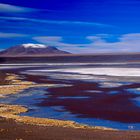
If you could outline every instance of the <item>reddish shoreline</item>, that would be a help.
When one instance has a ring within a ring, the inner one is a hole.
[[[140,132],[138,131],[124,131],[100,130],[81,129],[79,127],[78,129],[72,128],[66,128],[54,126],[43,126],[31,125],[15,122],[14,120],[10,119],[0,118],[0,140],[16,140],[14,139],[21,140],[31,140],[29,139],[38,140],[139,140],[140,136]],[[31,78],[30,76],[31,80],[33,77]]]
[[[16,140],[14,139],[21,140],[31,140],[29,139],[38,140],[139,140],[140,136],[140,135],[139,131],[135,132],[125,131],[111,131],[95,130],[77,129],[70,128],[54,127],[50,127],[36,126],[28,125],[20,123],[16,123],[15,121],[11,120],[6,120],[2,118],[0,118],[0,139],[3,140]]]

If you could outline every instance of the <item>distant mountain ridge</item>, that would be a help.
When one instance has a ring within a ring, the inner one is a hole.
[[[69,52],[63,51],[56,48],[56,47],[44,45],[45,44],[35,44],[29,43],[27,44],[23,44],[11,47],[7,49],[0,52],[0,55],[16,55],[20,56],[25,55],[33,55],[31,56],[38,55],[51,55],[66,54],[70,54]]]

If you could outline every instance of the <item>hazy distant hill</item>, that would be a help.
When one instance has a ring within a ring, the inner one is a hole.
[[[112,53],[104,54],[66,54],[68,53],[61,54],[63,53],[59,54],[61,53],[54,55],[55,54],[47,55],[16,55],[0,55],[0,63],[19,63],[76,63],[74,62],[83,63],[95,63],[93,64],[100,63],[134,63],[140,63],[140,53],[122,53],[110,54]]]
[[[16,46],[11,47],[5,50],[0,52],[0,55],[10,56],[14,55],[12,56],[24,56],[22,55],[27,56],[25,55],[29,56],[28,55],[32,56],[36,55],[34,56],[39,55],[39,56],[43,55],[47,55],[52,54],[52,55],[63,54],[68,54],[70,53],[57,49],[56,47],[43,45],[44,44],[34,44],[28,43],[30,44],[23,44]]]

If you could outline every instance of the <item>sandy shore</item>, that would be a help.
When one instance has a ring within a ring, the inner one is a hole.
[[[97,127],[99,126],[92,127],[85,125],[81,125],[73,121],[67,121],[52,119],[43,118],[39,118],[24,116],[19,116],[20,113],[23,113],[28,111],[28,109],[24,107],[17,105],[10,105],[0,104],[0,117],[2,117],[8,119],[14,119],[15,121],[23,123],[32,125],[47,126],[51,126],[64,127],[73,128],[90,129],[94,129],[98,130],[96,129],[107,130],[113,130],[108,128],[102,127]]]
[[[46,86],[44,87],[52,86],[51,84],[47,85],[49,84],[37,84],[33,82],[21,80],[24,78],[20,76],[19,75],[7,73],[6,74],[2,73],[4,74],[0,74],[0,75],[4,75],[0,77],[0,82],[1,80],[0,87],[0,98],[3,97],[7,96],[5,95],[16,94],[26,89],[33,87],[41,87]]]
[[[90,127],[85,125],[81,125],[76,123],[72,121],[65,121],[42,118],[36,118],[25,116],[19,116],[19,114],[28,111],[28,109],[24,107],[16,105],[10,105],[0,104],[0,139],[3,140],[27,140],[31,139],[38,140],[87,140],[139,140],[140,136],[140,133],[135,131],[118,131],[107,128],[99,127]],[[28,81],[21,80],[24,78],[17,75],[8,73],[3,75],[5,76],[1,76],[4,80],[1,79],[0,88],[0,95],[4,97],[7,95],[11,94],[15,94],[21,91],[31,87],[40,86],[50,86],[52,85],[42,84],[38,84]]]
[[[96,127],[92,127],[85,125],[81,125],[72,121],[67,121],[52,119],[43,118],[39,118],[24,116],[19,116],[20,113],[23,113],[28,111],[28,109],[24,107],[17,105],[12,105],[0,104],[0,117],[2,117],[8,119],[13,119],[17,121],[18,122],[20,122],[33,125],[46,126],[51,126],[68,127],[74,128],[91,129],[95,129],[110,130],[114,130],[110,128],[109,128],[94,126]],[[21,80],[24,79],[20,76],[19,75],[6,73],[5,75],[5,79],[3,84],[1,84],[0,89],[0,97],[6,97],[6,95],[15,94],[17,94],[22,91],[29,88],[34,87],[51,86],[53,85],[51,84],[37,84],[33,82]]]
[[[139,132],[119,131],[108,131],[98,130],[82,129],[66,128],[62,127],[46,126],[45,127],[43,126],[29,125],[21,123],[18,123],[10,119],[8,119],[0,118],[0,139],[3,140],[139,140],[140,136],[140,134]]]

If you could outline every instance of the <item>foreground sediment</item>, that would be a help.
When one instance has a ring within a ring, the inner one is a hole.
[[[5,95],[16,94],[17,94],[22,91],[29,88],[34,87],[41,87],[46,86],[44,87],[52,86],[54,85],[48,84],[50,85],[46,84],[37,84],[33,82],[21,80],[23,79],[23,77],[15,74],[6,73],[5,76],[5,80],[4,78],[3,84],[1,81],[0,90],[0,98],[5,97],[7,96]]]
[[[91,129],[97,129],[108,130],[112,130],[114,129],[104,127],[100,127],[96,126],[95,127],[91,127],[87,125],[82,125],[77,123],[73,121],[68,121],[52,119],[42,118],[38,118],[25,116],[21,116],[18,114],[23,113],[28,111],[28,108],[22,107],[24,106],[16,105],[12,105],[0,104],[0,117],[2,117],[8,119],[13,119],[17,121],[18,122],[20,122],[33,125],[50,126],[68,127],[74,128]],[[24,78],[20,76],[15,74],[11,74],[7,73],[5,77],[6,84],[2,83],[4,84],[0,86],[0,97],[5,97],[8,95],[13,94],[17,94],[26,89],[33,87],[40,87],[44,86],[49,87],[47,86],[52,86],[52,84],[37,84],[33,82],[21,80]]]
[[[139,140],[140,136],[140,133],[136,131],[135,132],[125,131],[108,131],[92,129],[78,129],[65,127],[49,126],[43,126],[31,125],[20,123],[13,121],[13,119],[8,119],[0,118],[0,139],[3,140]]]
[[[65,121],[42,118],[36,118],[25,116],[20,116],[20,113],[27,112],[28,108],[21,106],[16,105],[12,105],[0,104],[0,139],[3,140],[27,140],[31,139],[36,140],[85,140],[139,140],[140,136],[140,135],[139,131],[116,131],[109,129],[108,129],[101,127],[90,127],[85,125],[81,125],[71,121]],[[43,86],[43,85],[37,84],[35,83],[22,80],[23,77],[21,77],[17,75],[10,74],[6,74],[6,80],[0,85],[1,91],[0,95],[4,95],[6,97],[7,95],[20,93],[19,92],[21,91],[31,87],[39,86]],[[51,86],[49,85],[45,84],[44,85],[45,86]],[[10,87],[14,87],[13,89]]]
[[[86,125],[82,125],[77,123],[73,121],[68,121],[52,119],[42,118],[38,118],[25,116],[21,116],[18,114],[23,113],[24,113],[28,111],[28,109],[22,106],[16,105],[12,105],[0,104],[0,117],[2,117],[8,119],[14,119],[15,121],[27,124],[43,126],[49,126],[66,127],[74,128],[89,129],[97,129],[108,130],[112,130],[111,128],[99,127],[98,126],[92,127]]]

